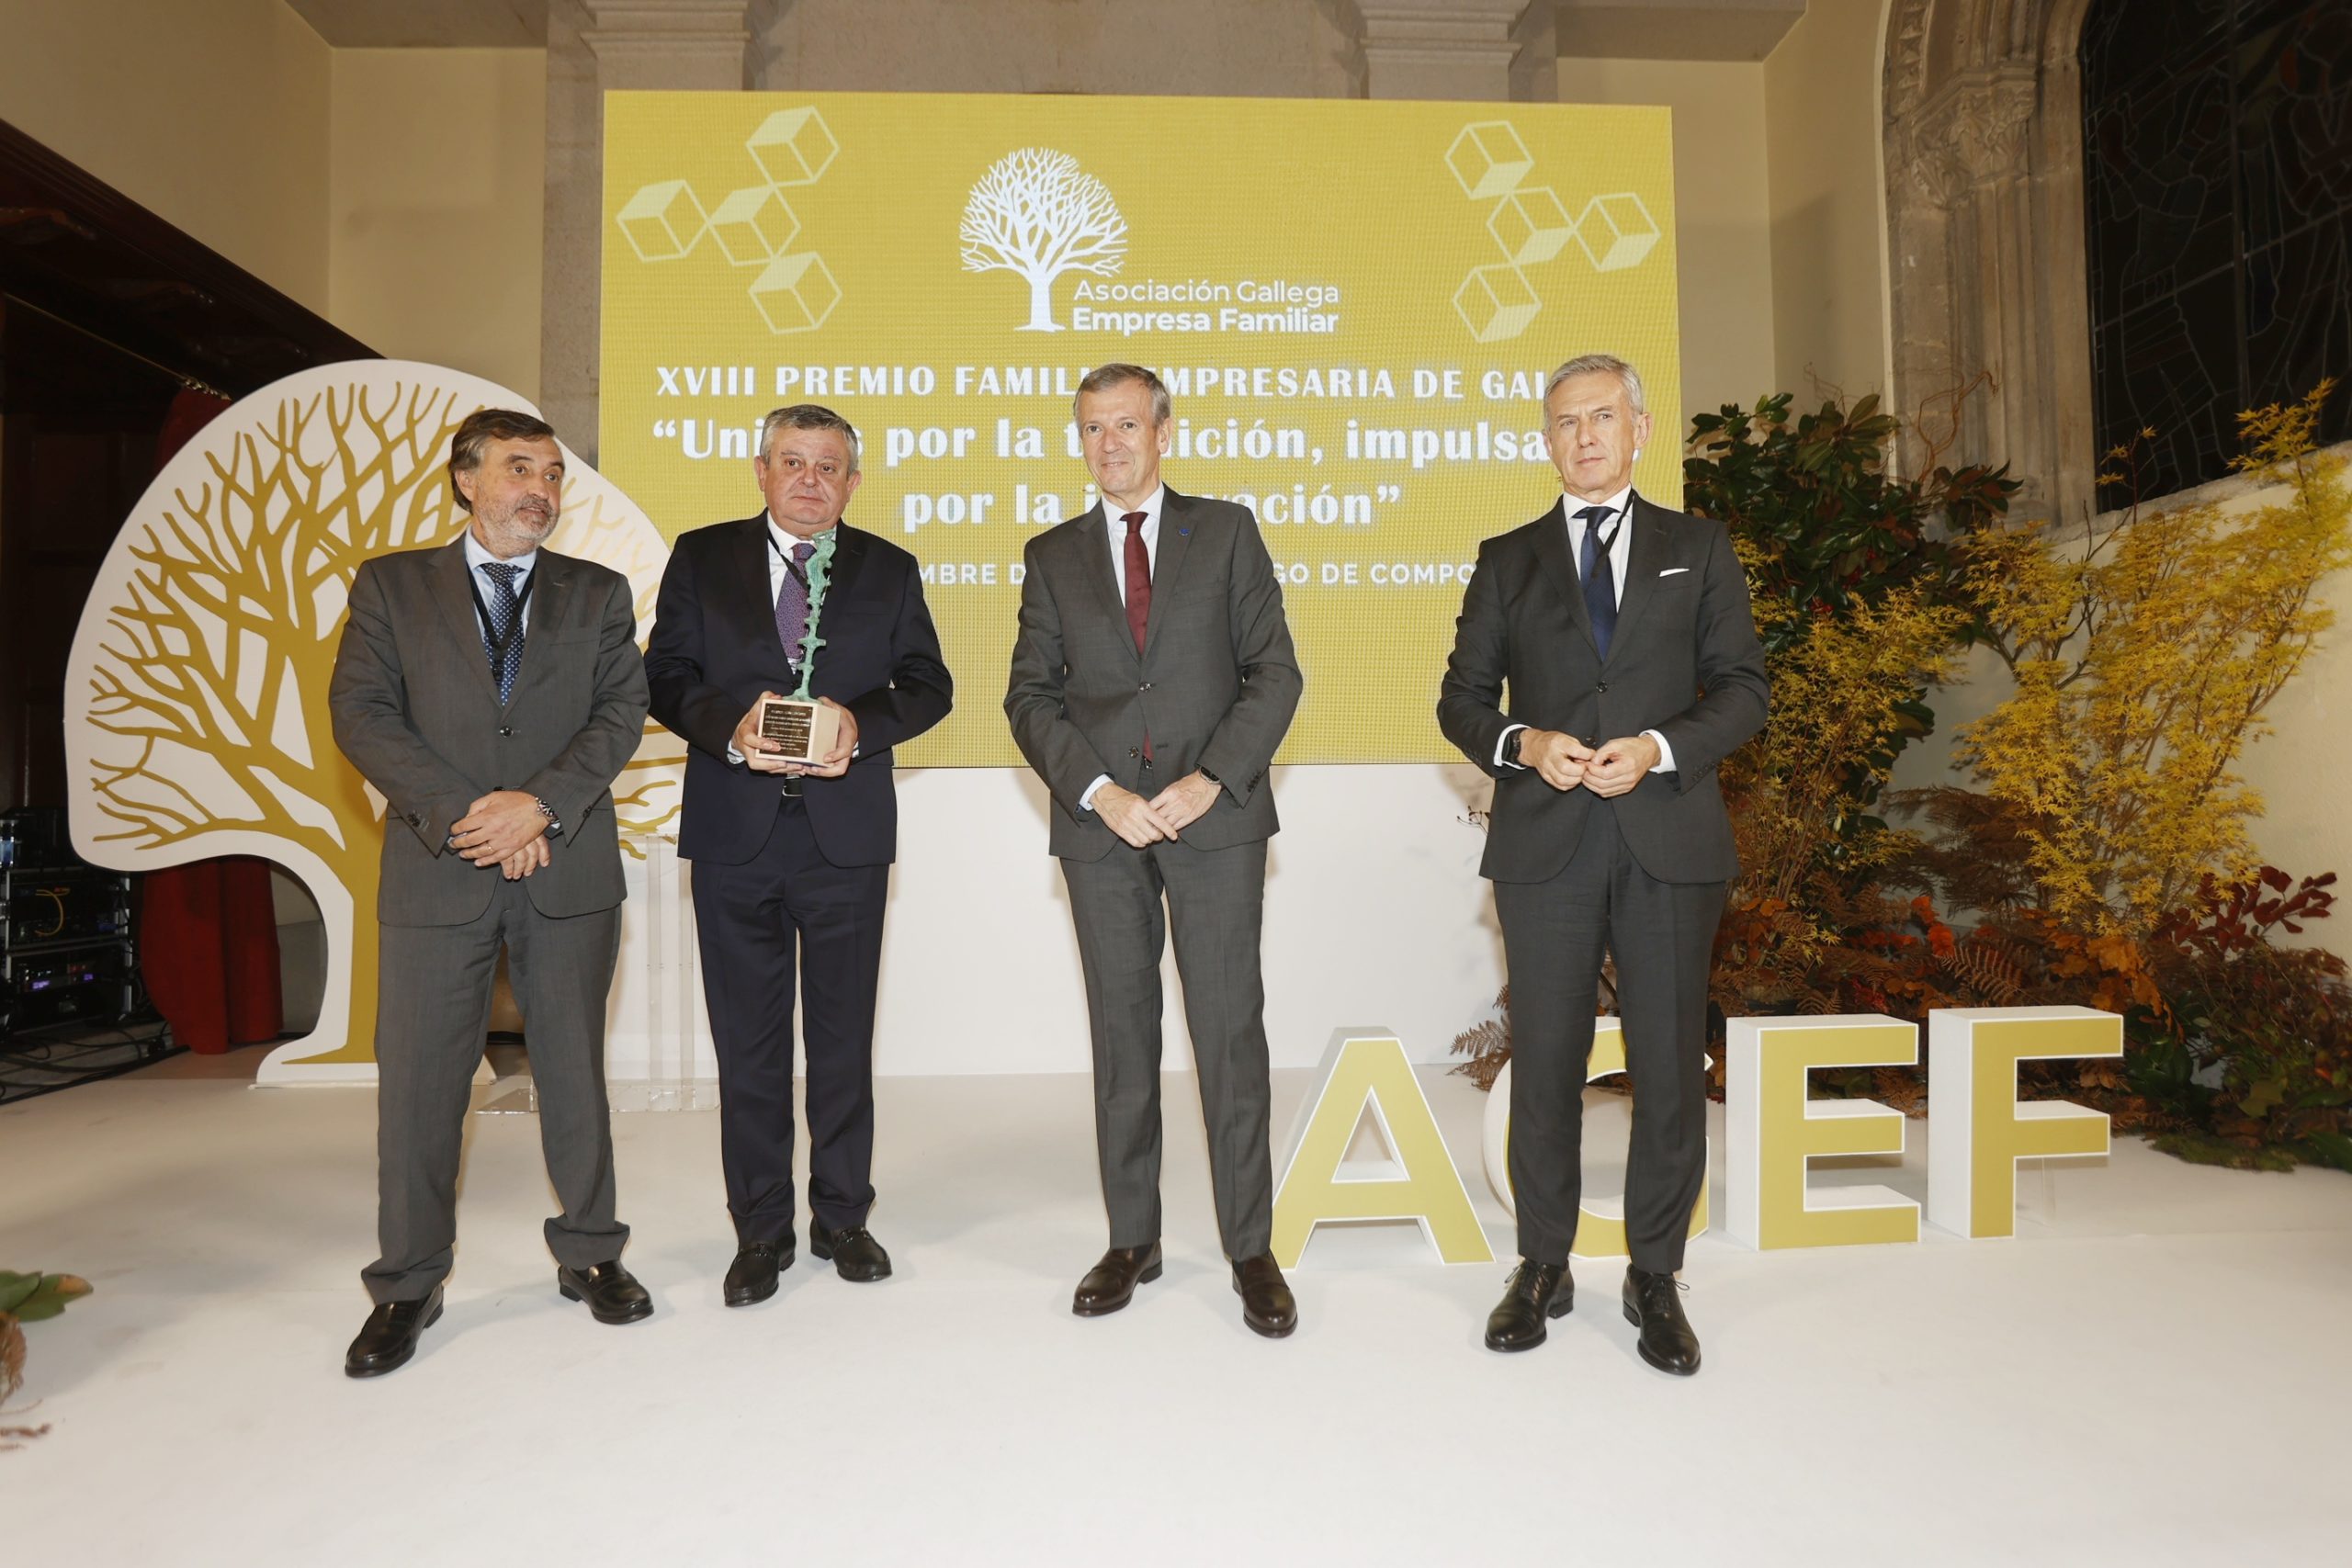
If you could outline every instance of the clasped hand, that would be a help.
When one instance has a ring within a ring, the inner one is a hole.
[[[1645,735],[1611,739],[1598,747],[1589,747],[1566,733],[1529,728],[1520,739],[1520,760],[1556,790],[1566,791],[1581,785],[1604,799],[1630,792],[1661,759],[1657,742]]]
[[[1221,786],[1195,770],[1148,799],[1108,782],[1096,791],[1092,803],[1093,809],[1122,840],[1137,849],[1154,842],[1177,840],[1182,830],[1207,814],[1218,795]]]
[[[540,812],[536,797],[523,791],[496,791],[477,798],[450,830],[448,845],[476,867],[499,866],[505,880],[521,879],[549,863],[551,856],[545,834],[549,820]]]
[[[732,739],[733,748],[752,772],[768,774],[793,774],[820,777],[839,777],[847,772],[858,741],[858,726],[853,712],[828,696],[816,699],[820,705],[833,711],[836,716],[836,737],[833,749],[816,763],[807,763],[786,760],[775,754],[782,750],[781,743],[763,738],[759,731],[762,705],[770,699],[781,700],[783,694],[763,691],[739,724]]]

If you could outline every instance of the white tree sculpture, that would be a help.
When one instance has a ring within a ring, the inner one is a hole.
[[[70,819],[75,848],[92,863],[131,871],[235,853],[267,856],[303,881],[320,906],[329,938],[327,989],[315,1032],[275,1050],[259,1075],[265,1082],[372,1077],[378,929],[374,914],[384,803],[334,749],[325,696],[350,583],[364,558],[389,550],[444,544],[465,526],[442,470],[451,434],[465,415],[481,406],[530,407],[513,391],[461,373],[409,362],[370,361],[314,367],[265,388],[224,411],[164,468],[118,536],[85,606],[67,668]],[[571,456],[553,546],[616,569],[631,581],[642,635],[669,552],[657,529],[617,487]],[[613,790],[623,833],[661,831],[677,813],[684,744],[650,724],[645,742]]]
[[[1020,330],[1049,332],[1062,330],[1052,317],[1051,285],[1062,273],[1075,271],[1111,276],[1121,270],[1126,245],[1126,226],[1108,188],[1097,178],[1081,171],[1075,156],[1046,148],[1019,149],[993,164],[972,189],[959,228],[964,268],[974,273],[1005,269],[1020,274],[1031,287],[1031,318]]]

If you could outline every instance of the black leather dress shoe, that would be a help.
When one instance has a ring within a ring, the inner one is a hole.
[[[1268,1338],[1290,1336],[1296,1326],[1296,1310],[1295,1298],[1272,1254],[1267,1252],[1233,1263],[1233,1286],[1242,1299],[1244,1323],[1253,1331]]]
[[[1679,1298],[1682,1287],[1672,1273],[1654,1273],[1629,1267],[1622,1294],[1626,1319],[1639,1326],[1638,1352],[1646,1362],[1658,1370],[1679,1376],[1690,1376],[1700,1368],[1700,1344],[1682,1310]]]
[[[650,1317],[654,1308],[650,1294],[616,1259],[578,1269],[560,1266],[558,1272],[559,1290],[566,1299],[584,1302],[594,1318],[601,1323],[622,1325]]]
[[[1522,1260],[1510,1275],[1504,1295],[1487,1317],[1484,1342],[1490,1350],[1508,1352],[1523,1350],[1542,1345],[1548,1337],[1547,1322],[1572,1311],[1574,1282],[1567,1266]]]
[[[811,1250],[818,1258],[832,1261],[841,1278],[855,1282],[872,1282],[889,1278],[893,1270],[887,1250],[862,1226],[845,1227],[835,1232],[811,1218],[810,1227]]]
[[[750,1306],[769,1299],[778,1289],[778,1275],[791,1265],[797,1256],[795,1241],[787,1239],[754,1241],[741,1246],[726,1276],[723,1288],[725,1304],[729,1307]]]
[[[423,1330],[440,1319],[443,1306],[443,1289],[436,1283],[425,1297],[417,1300],[385,1303],[376,1304],[346,1353],[346,1375],[356,1378],[379,1376],[398,1369],[412,1358]]]
[[[1155,1241],[1142,1247],[1111,1247],[1082,1278],[1073,1296],[1073,1312],[1080,1316],[1099,1316],[1117,1311],[1128,1304],[1137,1284],[1160,1279],[1164,1269],[1160,1246]]]

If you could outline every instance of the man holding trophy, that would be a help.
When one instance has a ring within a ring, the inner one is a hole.
[[[891,748],[935,726],[951,709],[952,685],[911,554],[841,521],[860,479],[858,435],[832,410],[803,403],[768,413],[752,466],[764,513],[683,534],[662,578],[646,661],[653,716],[690,744],[678,852],[690,862],[705,990],[718,1064],[724,1180],[740,1247],[723,1285],[728,1306],[750,1306],[772,1296],[797,1251],[793,1160],[793,1014],[796,969],[804,1010],[812,1250],[847,1280],[871,1282],[890,1275],[888,1255],[866,1229],[873,1137],[872,1041],[886,897],[897,829]]]

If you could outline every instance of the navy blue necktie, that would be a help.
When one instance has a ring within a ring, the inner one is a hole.
[[[483,642],[503,705],[511,699],[523,649],[523,629],[516,624],[520,607],[514,581],[520,569],[509,562],[487,562],[479,569],[492,579],[492,594],[488,625],[483,628]]]
[[[1604,661],[1608,657],[1611,637],[1618,616],[1618,605],[1611,553],[1618,528],[1612,526],[1605,536],[1600,533],[1600,523],[1617,514],[1614,508],[1596,505],[1580,508],[1576,514],[1585,525],[1579,561],[1584,600],[1596,647]]]

